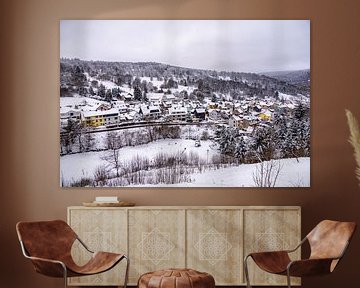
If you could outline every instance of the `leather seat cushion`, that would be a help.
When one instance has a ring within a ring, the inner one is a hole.
[[[204,272],[200,272],[192,269],[165,269],[167,270],[162,270],[151,272],[146,273],[141,276],[138,281],[138,288],[197,288],[215,288],[215,281],[212,275]]]

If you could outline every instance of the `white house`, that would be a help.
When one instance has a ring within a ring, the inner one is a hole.
[[[186,121],[188,114],[187,108],[185,107],[181,107],[175,106],[170,108],[169,109],[169,120],[176,121]]]
[[[233,128],[241,128],[242,126],[242,118],[236,115],[232,115],[229,120],[229,126]]]

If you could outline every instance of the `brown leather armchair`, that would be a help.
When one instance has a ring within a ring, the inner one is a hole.
[[[16,228],[22,251],[25,257],[30,259],[36,271],[46,276],[64,278],[64,286],[67,287],[67,277],[71,277],[86,276],[101,273],[109,270],[118,264],[121,260],[125,259],[127,263],[125,275],[124,288],[126,288],[128,276],[129,260],[126,255],[106,252],[94,252],[89,249],[67,223],[61,220],[55,220],[53,221],[27,222],[21,222],[17,223]],[[71,255],[71,247],[77,239],[92,256],[90,260],[83,266],[78,266],[74,261]]]
[[[258,266],[263,270],[270,273],[282,275],[286,275],[287,279],[288,287],[291,288],[291,276],[299,277],[321,275],[328,274],[334,271],[335,268],[343,256],[356,229],[356,223],[352,222],[341,222],[328,220],[324,220],[317,225],[301,242],[297,247],[291,250],[281,251],[275,251],[251,253],[244,258],[244,269],[247,287],[251,287],[249,277],[247,263],[248,258],[251,257]],[[308,240],[311,249],[310,258],[292,261],[288,254],[295,251]]]

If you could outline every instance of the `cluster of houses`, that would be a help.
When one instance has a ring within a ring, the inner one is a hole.
[[[195,122],[210,121],[215,123],[224,124],[241,129],[250,133],[254,127],[262,123],[266,123],[271,122],[275,111],[283,113],[290,113],[296,106],[290,101],[282,101],[271,98],[265,98],[260,100],[255,97],[249,97],[243,100],[231,101],[223,101],[213,102],[206,98],[202,104],[198,101],[179,99],[172,94],[162,95],[158,93],[149,93],[147,102],[123,101],[115,100],[110,103],[98,102],[94,102],[90,105],[86,100],[79,104],[60,107],[60,121],[62,127],[66,126],[69,119],[80,121],[87,127],[97,127],[101,126],[110,127],[114,127],[123,124],[142,122]]]

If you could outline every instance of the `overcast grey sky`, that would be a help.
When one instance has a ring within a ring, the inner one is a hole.
[[[77,58],[85,60],[96,60],[134,62],[158,62],[192,68],[246,72],[259,72],[306,69],[310,68],[310,20],[305,20],[60,20],[60,57]]]

